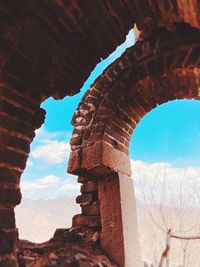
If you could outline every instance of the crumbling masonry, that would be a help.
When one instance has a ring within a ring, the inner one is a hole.
[[[2,0],[0,4],[0,115],[0,220],[0,267],[17,267],[15,250],[17,245],[17,232],[15,224],[14,209],[21,201],[20,184],[20,177],[26,165],[35,130],[44,123],[45,111],[39,107],[43,101],[52,95],[56,99],[76,94],[97,63],[108,55],[120,44],[124,41],[128,32],[136,24],[140,32],[140,39],[130,48],[102,74],[84,96],[73,118],[74,129],[71,141],[72,150],[68,167],[69,172],[78,175],[78,182],[82,183],[81,193],[76,202],[81,203],[82,213],[73,218],[73,226],[84,225],[97,228],[101,233],[101,244],[105,252],[121,266],[132,267],[141,266],[137,234],[137,228],[134,196],[128,152],[131,135],[138,122],[145,114],[158,105],[174,99],[199,99],[200,79],[200,0],[180,0],[156,1],[118,0],[90,1],[38,0],[30,1]]]

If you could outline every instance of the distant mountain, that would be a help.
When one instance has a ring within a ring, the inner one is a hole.
[[[64,196],[51,200],[33,200],[24,198],[21,204],[16,209],[16,216],[17,226],[19,229],[20,238],[39,243],[49,240],[53,235],[56,228],[67,228],[71,227],[71,222],[73,215],[80,213],[80,207],[75,201],[75,197]],[[166,234],[161,229],[165,228],[163,220],[164,215],[167,219],[166,223],[174,230],[180,217],[178,214],[180,211],[171,207],[164,207],[161,210],[159,206],[153,205],[148,206],[149,211],[147,211],[144,203],[140,200],[136,200],[138,219],[138,225],[140,244],[142,255],[142,259],[149,264],[153,263],[153,266],[158,266],[158,262],[163,251],[166,245]],[[183,252],[186,245],[186,255],[187,263],[184,267],[200,267],[200,260],[199,256],[200,246],[200,240],[192,241],[182,241],[173,239],[171,242],[170,266],[177,267],[183,266]],[[182,210],[183,217],[182,226],[186,226],[193,229],[192,231],[183,233],[183,235],[199,235],[200,231],[200,208],[190,208],[189,210],[185,209]],[[162,226],[160,230],[158,226]],[[151,211],[152,219],[150,213]]]
[[[80,213],[80,207],[75,201],[75,197],[64,196],[54,199],[44,200],[42,199],[38,200],[34,200],[23,198],[22,203],[15,209],[16,213],[16,223],[19,230],[19,234],[21,239],[27,239],[34,242],[42,242],[46,241],[52,237],[54,233],[56,228],[67,228],[71,226],[72,218],[75,214]]]

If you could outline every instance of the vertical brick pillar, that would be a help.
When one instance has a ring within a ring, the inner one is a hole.
[[[25,167],[30,149],[30,144],[33,139],[35,129],[39,127],[44,120],[45,114],[44,110],[40,108],[40,104],[39,97],[31,95],[30,91],[27,95],[21,90],[10,86],[6,83],[0,80],[0,267],[13,267],[18,266],[15,255],[16,242],[18,238],[18,234],[15,223],[14,209],[21,201],[21,196],[19,183],[21,175]]]
[[[142,263],[140,253],[138,236],[137,227],[137,220],[135,198],[133,183],[133,180],[128,176],[119,172],[115,174],[109,176],[104,179],[99,179],[98,191],[100,204],[101,221],[102,225],[101,240],[101,244],[103,248],[109,256],[113,258],[114,261],[118,263],[120,267],[142,267]]]
[[[101,226],[100,221],[100,207],[98,199],[98,191],[97,180],[86,177],[80,176],[78,178],[78,182],[82,184],[81,189],[81,195],[80,195],[76,198],[76,202],[81,205],[81,214],[75,215],[73,218],[73,226],[86,226],[98,230],[96,231],[100,230]]]

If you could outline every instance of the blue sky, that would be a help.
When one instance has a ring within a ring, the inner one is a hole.
[[[36,133],[36,137],[31,145],[31,151],[26,170],[22,176],[22,192],[23,196],[36,199],[41,198],[53,198],[63,194],[73,195],[78,194],[79,188],[76,182],[76,177],[66,173],[68,156],[70,151],[69,141],[73,127],[70,123],[74,112],[84,93],[107,66],[124,52],[126,48],[134,44],[134,34],[131,30],[124,44],[120,46],[106,59],[98,64],[82,88],[80,93],[72,97],[67,97],[62,100],[55,100],[50,98],[41,105],[47,112],[45,123]],[[170,168],[177,173],[181,173],[180,168],[184,169],[199,166],[200,138],[200,105],[198,101],[193,101],[183,100],[181,101],[173,101],[158,107],[147,114],[141,121],[136,128],[133,135],[130,146],[130,154],[133,164],[136,162],[146,170],[146,166],[152,167],[156,163],[163,162],[170,164]]]
[[[200,158],[200,105],[199,101],[189,100],[178,100],[176,101],[171,101],[159,106],[144,116],[137,126],[132,137],[130,147],[130,154],[132,159],[138,159],[149,162],[164,161],[171,163],[174,166],[180,167],[193,166],[199,166]]]

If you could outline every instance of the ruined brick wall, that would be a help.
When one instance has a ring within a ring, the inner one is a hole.
[[[81,195],[77,196],[76,200],[77,204],[80,204],[82,213],[74,216],[72,225],[75,227],[78,226],[87,226],[96,229],[98,232],[101,228],[100,215],[100,206],[98,196],[98,187],[96,179],[80,176],[78,178],[78,183],[81,183]]]
[[[200,28],[200,5],[198,0],[192,0],[188,1],[182,0],[154,1],[117,0],[93,1],[67,1],[58,0],[46,1],[42,0],[28,1],[2,0],[0,4],[0,11],[1,15],[0,26],[1,53],[0,71],[12,72],[19,78],[31,84],[36,90],[40,90],[45,95],[60,98],[78,92],[86,79],[92,70],[101,59],[109,55],[119,44],[123,42],[128,31],[133,28],[135,23],[144,36],[151,35],[157,28],[162,27],[174,31],[174,23],[187,23],[196,28]]]
[[[98,184],[98,197],[100,205],[100,220],[102,228],[101,237],[101,242],[104,249],[121,266],[132,266],[131,260],[136,254],[134,266],[141,266],[136,262],[139,259],[138,254],[137,244],[134,244],[136,248],[134,253],[129,258],[129,265],[126,265],[127,258],[126,253],[128,250],[129,239],[124,240],[124,236],[128,237],[127,228],[123,228],[127,221],[123,222],[122,201],[124,196],[119,194],[121,189],[126,193],[121,182],[128,177],[120,179],[121,174],[131,175],[129,155],[129,142],[134,129],[143,116],[158,105],[176,99],[200,99],[199,87],[200,85],[200,31],[183,24],[176,25],[176,32],[173,33],[161,28],[157,33],[149,38],[139,41],[132,47],[128,49],[123,55],[107,68],[86,93],[75,112],[72,122],[74,127],[71,143],[72,152],[71,153],[68,168],[68,172],[88,177],[93,177],[95,184]],[[78,218],[84,218],[84,213],[81,214]],[[138,226],[134,220],[133,228]],[[137,240],[137,235],[132,231]],[[136,218],[133,214],[132,218]]]
[[[186,26],[178,25],[176,33],[171,33],[165,30],[161,30],[157,34],[146,40],[138,42],[130,48],[118,59],[97,79],[92,87],[88,90],[75,113],[72,121],[74,128],[71,143],[72,152],[71,157],[73,161],[71,165],[69,163],[69,171],[79,173],[88,169],[95,168],[100,164],[101,150],[107,149],[102,147],[102,142],[115,150],[117,157],[117,151],[121,152],[121,161],[128,156],[129,148],[129,142],[133,131],[137,124],[145,114],[158,105],[174,99],[199,99],[199,66],[200,38],[199,31]],[[94,147],[95,153],[91,153],[90,147]],[[123,169],[123,165],[118,167]]]
[[[20,183],[20,177],[26,165],[26,163],[30,150],[30,144],[35,136],[34,132],[36,128],[40,127],[44,120],[45,111],[40,108],[41,97],[30,91],[27,93],[23,91],[23,87],[17,82],[9,82],[5,79],[1,79],[0,88],[0,123],[1,121],[0,130],[0,138],[1,142],[0,149],[0,156],[1,160],[0,165],[0,239],[0,255],[5,255],[4,257],[5,261],[0,261],[0,266],[7,266],[6,260],[14,250],[18,236],[15,223],[14,210],[15,206],[21,202]],[[8,264],[14,264],[15,259],[12,260],[14,261]]]
[[[41,102],[51,96],[57,99],[77,93],[92,70],[99,61],[109,55],[118,45],[124,41],[127,33],[136,23],[144,38],[156,32],[159,27],[167,28],[175,34],[162,35],[168,39],[177,35],[175,23],[186,23],[196,28],[200,28],[200,5],[198,0],[186,1],[182,0],[156,1],[111,0],[99,1],[64,1],[60,0],[46,1],[41,0],[29,1],[2,0],[0,4],[0,85],[1,96],[0,103],[0,118],[1,122],[0,143],[1,162],[0,193],[0,266],[16,266],[14,252],[16,232],[13,209],[21,200],[19,185],[20,176],[25,167],[30,148],[30,144],[34,137],[34,131],[43,123],[45,113],[40,107]],[[169,84],[173,84],[173,88],[181,86],[186,92],[187,97],[193,97],[198,83],[198,62],[196,58],[197,41],[190,33],[187,41],[183,39],[185,46],[179,41],[174,42],[174,46],[180,45],[182,47],[175,62],[172,55],[168,54],[163,60],[162,56],[155,58],[155,54],[164,53],[168,49],[176,50],[168,45],[161,47],[159,42],[165,42],[158,33],[158,38],[152,38],[136,45],[134,49],[130,49],[123,58],[112,65],[108,72],[102,76],[85,98],[78,112],[85,112],[83,120],[78,119],[79,115],[75,116],[75,129],[72,141],[72,149],[78,153],[73,154],[75,160],[70,162],[71,170],[83,169],[80,164],[84,158],[86,168],[96,161],[104,152],[104,158],[101,163],[116,167],[115,158],[120,156],[121,160],[118,164],[118,168],[127,172],[128,166],[126,165],[129,139],[134,126],[145,112],[152,108],[155,103],[153,98],[151,108],[146,102],[149,96],[142,97],[146,89],[155,84],[160,84],[152,93],[157,98],[162,96]],[[130,97],[136,99],[140,104],[135,103],[134,118],[124,106],[127,100],[122,101],[124,96],[120,93],[130,85],[139,86],[135,96],[135,88]],[[162,74],[171,68],[178,69],[170,74],[171,79],[165,78],[151,79],[147,77],[158,72],[157,65]],[[92,159],[88,149],[93,142],[100,139],[104,138],[104,145],[98,144]],[[91,209],[83,205],[83,213],[90,216]],[[118,114],[109,121],[107,116],[108,111],[112,115],[112,110]],[[110,87],[110,96],[103,98],[106,87]],[[87,177],[97,177],[102,174],[102,169],[99,167],[97,175]],[[144,64],[146,55],[150,58],[147,66]],[[193,90],[186,89],[190,83],[195,86]],[[143,80],[142,85],[136,83],[135,78]],[[174,76],[176,74],[181,77],[178,81]],[[86,130],[90,121],[92,128]],[[103,174],[111,172],[108,167]],[[80,152],[80,148],[85,148],[84,153]],[[191,45],[191,49],[187,50],[187,44]],[[112,157],[110,147],[114,147]],[[182,70],[186,75],[184,81]],[[182,68],[183,62],[187,68]],[[100,107],[97,113],[95,107]],[[162,69],[165,64],[167,69]],[[175,93],[179,95],[180,90]]]

